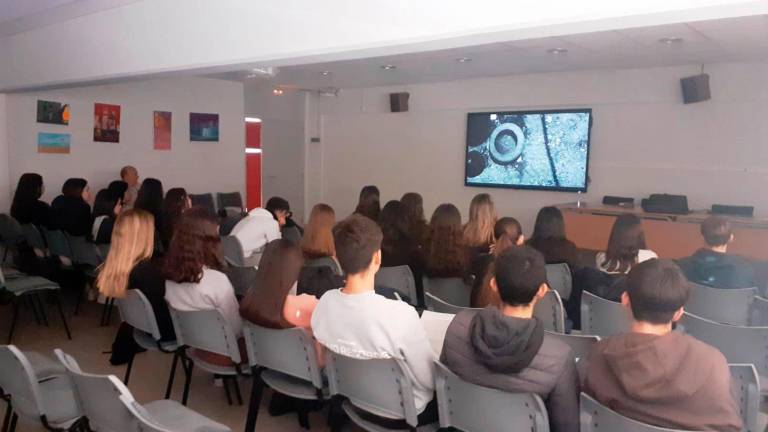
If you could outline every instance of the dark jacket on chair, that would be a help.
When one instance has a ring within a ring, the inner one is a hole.
[[[463,311],[456,315],[448,328],[444,342],[441,360],[448,368],[464,380],[478,385],[516,393],[533,393],[541,396],[545,402],[550,419],[550,429],[554,432],[579,432],[579,385],[574,356],[569,346],[545,335],[541,322],[536,319],[523,319],[505,316],[496,308],[490,307],[479,311]]]
[[[739,256],[722,253],[702,248],[689,257],[678,260],[678,264],[685,274],[689,281],[699,284],[720,288],[748,288],[756,286],[754,267],[748,260]]]

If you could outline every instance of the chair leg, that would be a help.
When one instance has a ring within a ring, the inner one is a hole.
[[[99,325],[100,327],[104,327],[106,325],[107,319],[108,310],[110,306],[109,303],[110,297],[106,297],[103,305],[100,318]]]
[[[10,424],[8,430],[8,432],[15,432],[18,419],[18,415],[15,413],[13,413],[11,419]]]
[[[109,325],[111,323],[111,319],[112,313],[114,309],[114,305],[115,299],[113,298],[109,298],[108,301],[109,306],[107,310],[107,313],[105,325]]]
[[[178,353],[175,352],[173,356],[172,365],[165,394],[165,399],[169,399],[171,395],[172,390],[175,377],[176,369],[179,357]]]
[[[10,328],[8,336],[7,344],[11,344],[12,339],[15,329],[18,317],[19,307],[19,302],[18,298],[12,299],[13,309],[13,314]]]
[[[32,298],[32,294],[27,294],[23,296],[26,307],[30,309],[32,311],[36,324],[41,325],[41,320],[35,303]]]
[[[123,382],[127,387],[129,381],[132,368],[135,357],[135,353],[133,353],[130,358],[127,365],[126,371]]]
[[[45,311],[44,303],[41,299],[40,294],[33,294],[33,298],[32,300],[34,304],[36,302],[39,308],[40,315],[42,319],[43,324],[47,327],[49,327],[49,324],[47,319],[47,315]]]
[[[81,287],[78,292],[77,299],[76,297],[76,302],[74,311],[74,315],[77,316],[79,313],[80,306],[82,302],[85,289],[85,287]]]
[[[236,375],[232,378],[233,386],[234,384],[235,395],[237,399],[238,403],[238,405],[242,406],[243,402],[239,386],[239,383]]]
[[[5,432],[9,429],[8,428],[13,411],[12,408],[10,401],[6,401],[7,406],[3,421],[2,426],[0,429],[0,432]]]
[[[310,428],[307,405],[304,403],[302,403],[306,401],[300,401],[298,411],[297,409],[298,422],[301,427],[306,430],[309,430]]]
[[[222,385],[224,389],[225,393],[228,403],[228,405],[232,406],[232,400],[229,385],[230,384],[228,376],[220,376],[214,375],[214,378],[218,378],[222,380]]]
[[[260,407],[264,386],[264,384],[260,377],[260,369],[257,367],[252,367],[252,386],[248,410],[245,428],[245,432],[254,432]]]
[[[184,366],[186,377],[183,394],[182,401],[182,405],[186,405],[188,400],[191,383],[193,369],[194,365],[193,361],[188,359],[182,358],[182,366]]]
[[[61,300],[61,294],[57,292],[54,296],[55,302],[67,336],[68,340],[72,340],[72,336],[63,311]]]

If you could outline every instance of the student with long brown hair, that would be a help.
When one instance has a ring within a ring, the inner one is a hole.
[[[305,232],[300,244],[302,254],[305,259],[310,260],[335,256],[335,247],[333,239],[332,229],[335,223],[335,212],[333,208],[326,204],[321,203],[316,205],[312,208],[308,222],[305,228]]]
[[[488,252],[490,246],[494,241],[494,226],[497,220],[497,216],[494,203],[490,195],[485,193],[475,195],[471,202],[469,212],[469,220],[463,229],[465,245],[469,248],[472,256]]]
[[[380,193],[378,188],[374,185],[369,185],[363,187],[360,193],[359,201],[354,213],[363,215],[376,222],[378,221],[379,215],[381,209],[380,202]]]
[[[634,265],[657,257],[656,253],[647,249],[644,233],[640,219],[636,216],[629,213],[618,216],[612,228],[606,252],[599,252],[596,256],[597,268],[605,273],[614,274],[627,274]]]
[[[469,259],[465,246],[460,212],[454,205],[445,203],[437,207],[431,217],[428,234],[423,251],[424,272],[428,277],[437,278],[445,278],[456,277],[467,278],[469,271]]]
[[[402,196],[400,200],[405,211],[408,222],[408,234],[411,240],[421,247],[427,234],[428,226],[425,216],[423,206],[423,198],[420,194],[413,192],[408,192]]]
[[[165,299],[165,281],[158,267],[158,263],[152,260],[154,240],[154,217],[146,211],[135,209],[123,211],[117,219],[112,234],[111,247],[108,255],[98,274],[96,283],[100,293],[106,297],[123,298],[127,289],[139,289],[149,301],[156,317],[161,335],[163,340],[174,340],[175,336],[173,326]]]
[[[556,207],[548,206],[540,209],[536,218],[533,233],[526,243],[528,245],[542,253],[547,264],[563,263],[567,263],[572,271],[579,267],[578,250],[575,244],[566,238],[565,229],[565,224],[562,212]]]
[[[162,204],[162,228],[160,232],[161,240],[164,248],[168,250],[174,230],[183,212],[191,208],[191,200],[184,188],[170,188],[167,192]]]

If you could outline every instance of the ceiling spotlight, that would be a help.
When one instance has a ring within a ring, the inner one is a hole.
[[[319,73],[323,76],[330,76],[332,73],[331,72],[326,70],[327,71],[323,71]]]
[[[683,38],[679,37],[664,37],[658,40],[659,43],[669,45],[678,43],[683,42]]]
[[[551,48],[553,49],[549,49],[546,51],[548,54],[555,55],[563,55],[568,53],[568,49],[564,48]]]
[[[397,67],[394,65],[389,64],[381,66],[382,69],[387,70],[395,70]]]
[[[466,57],[461,57],[456,59],[456,61],[459,63],[468,63],[472,61],[472,58]]]
[[[273,95],[282,95],[284,92],[284,90],[280,88],[274,88],[273,91]]]

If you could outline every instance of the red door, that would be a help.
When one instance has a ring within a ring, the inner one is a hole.
[[[245,123],[246,131],[246,204],[248,210],[262,206],[261,189],[261,121],[257,119],[248,118]]]

